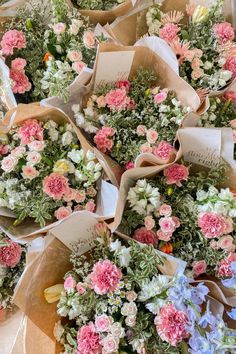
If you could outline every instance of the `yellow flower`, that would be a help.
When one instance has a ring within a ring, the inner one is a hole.
[[[147,89],[145,92],[145,95],[148,96],[150,95],[151,91],[151,89]]]
[[[174,191],[172,187],[168,187],[167,190],[167,195],[170,196],[174,193]]]
[[[64,286],[62,284],[58,284],[53,286],[52,286],[44,290],[44,294],[45,300],[49,303],[53,303],[59,300],[60,298],[61,292],[64,290]]]
[[[192,17],[192,22],[194,23],[198,23],[202,22],[208,17],[209,13],[209,9],[200,5],[198,5],[195,9],[193,14]]]
[[[74,170],[74,165],[65,159],[60,159],[62,160],[58,160],[54,165],[53,171],[56,173],[58,173],[64,175],[69,173],[73,173],[75,169]]]

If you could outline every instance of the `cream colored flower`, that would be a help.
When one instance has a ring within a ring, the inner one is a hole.
[[[209,9],[200,5],[198,5],[195,9],[193,14],[192,17],[192,22],[194,23],[198,23],[202,22],[208,17],[209,13]]]
[[[44,294],[45,300],[49,303],[53,303],[59,301],[61,293],[64,289],[64,288],[63,284],[59,284],[52,286],[44,290]]]

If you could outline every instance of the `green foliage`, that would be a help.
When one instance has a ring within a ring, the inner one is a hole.
[[[78,6],[79,6],[80,9],[97,10],[103,10],[101,11],[109,10],[116,6],[117,6],[123,2],[125,1],[123,0],[105,0],[107,1],[99,0],[72,0],[72,2]]]

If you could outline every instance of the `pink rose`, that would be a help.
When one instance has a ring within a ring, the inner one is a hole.
[[[70,275],[65,279],[64,284],[64,289],[67,291],[74,290],[75,286],[76,286],[76,282],[74,278]]]
[[[112,323],[112,319],[106,315],[99,315],[101,316],[97,316],[95,320],[95,327],[97,332],[108,332]]]
[[[172,237],[173,233],[163,232],[161,229],[157,231],[157,234],[158,240],[162,241],[169,242]]]
[[[93,213],[94,212],[96,208],[96,204],[91,200],[87,202],[85,206],[85,209],[88,211]]]
[[[182,29],[175,24],[173,23],[166,23],[163,28],[161,28],[159,32],[159,36],[168,43],[172,42],[172,41],[177,39],[178,38],[177,33]]]
[[[229,71],[232,72],[232,77],[235,78],[236,76],[236,56],[231,56],[229,57],[228,57],[225,64],[224,65],[224,69]]]
[[[136,316],[137,312],[137,307],[135,303],[136,302],[130,301],[132,302],[125,302],[122,307],[121,310],[121,314],[124,316]]]
[[[184,56],[187,61],[192,62],[193,58],[194,58],[195,54],[192,50],[187,50],[184,54]]]
[[[153,152],[153,148],[147,143],[143,144],[140,146],[140,152],[143,153],[151,153]]]
[[[68,54],[68,58],[73,62],[75,62],[82,61],[83,57],[82,58],[82,53],[74,50],[72,52],[71,50]]]
[[[27,64],[26,60],[21,58],[18,58],[14,59],[11,63],[11,67],[13,70],[20,71],[24,70],[24,69]]]
[[[82,71],[87,65],[82,61],[77,61],[72,64],[72,69],[78,74],[80,74]]]
[[[196,80],[200,78],[204,75],[204,71],[203,70],[199,68],[200,69],[197,69],[193,70],[192,74],[191,75],[194,81],[195,80]]]
[[[202,50],[198,49],[199,48],[195,48],[191,50],[193,51],[195,56],[199,58],[201,58],[203,54]]]
[[[166,178],[165,182],[169,185],[175,184],[179,187],[183,186],[182,185],[181,181],[187,181],[187,180],[189,176],[189,170],[186,166],[176,163],[168,167],[164,170],[164,175]]]
[[[176,230],[176,226],[174,220],[173,221],[172,217],[166,217],[168,216],[164,217],[159,220],[159,224],[163,233],[172,233]]]
[[[230,218],[228,218],[224,217],[224,234],[227,234],[232,233],[234,228],[233,227],[233,220]]]
[[[95,47],[96,38],[94,32],[93,32],[90,30],[89,30],[85,32],[83,36],[83,41],[85,46],[90,49]]]
[[[28,152],[27,157],[28,165],[32,165],[31,166],[38,164],[41,160],[41,156],[38,152],[34,151],[30,151],[32,152]]]
[[[224,23],[219,23],[214,25],[213,27],[213,31],[220,44],[227,43],[225,42],[232,41],[234,38],[234,30],[231,24],[227,22],[222,22]]]
[[[163,91],[160,92],[154,96],[154,101],[158,104],[159,104],[166,100],[167,96],[167,92],[163,90]]]
[[[24,179],[27,179],[32,180],[37,177],[39,176],[39,171],[38,171],[32,166],[23,166],[22,168],[22,172],[21,174]]]
[[[35,151],[39,152],[44,150],[45,146],[45,142],[43,141],[33,140],[35,141],[30,142],[28,145],[30,151]]]
[[[102,108],[106,107],[106,103],[105,96],[101,95],[103,96],[99,96],[96,101],[98,106],[98,108]]]
[[[161,141],[158,145],[158,146],[153,148],[153,154],[158,157],[164,160],[169,160],[175,151],[174,147],[172,145],[167,142],[163,141]]]
[[[152,245],[155,247],[157,246],[158,240],[156,235],[154,231],[150,230],[148,230],[144,227],[142,227],[138,229],[134,232],[134,234],[133,238],[137,241],[145,244]]]
[[[68,188],[68,189],[64,195],[63,200],[66,202],[72,202],[70,201],[75,200],[76,196],[78,192],[78,191],[72,188]]]
[[[2,170],[8,173],[13,171],[15,168],[18,162],[18,159],[16,157],[9,155],[11,156],[4,157],[1,163],[1,166]]]
[[[127,326],[132,328],[135,327],[136,323],[136,316],[128,316],[127,318],[126,316],[125,323]]]
[[[66,29],[66,25],[64,23],[60,22],[61,23],[58,23],[54,25],[52,25],[52,28],[55,34],[59,35],[64,33]]]
[[[56,210],[54,214],[57,219],[58,220],[62,220],[72,214],[72,210],[71,207],[62,207],[64,206],[60,207],[60,208]]]
[[[76,288],[77,291],[80,295],[84,294],[86,290],[83,284],[84,283],[77,283]]]
[[[160,208],[159,207],[159,212],[161,216],[170,216],[172,214],[172,210],[171,206],[166,204],[162,204]]]
[[[195,277],[197,277],[202,274],[206,272],[207,266],[206,262],[204,261],[206,260],[201,260],[199,261],[195,261],[192,265],[194,276]]]
[[[145,226],[148,231],[153,229],[155,226],[155,221],[152,216],[146,216],[144,220]]]
[[[210,245],[211,248],[215,250],[219,249],[219,246],[217,241],[213,240],[211,240]]]
[[[234,241],[233,237],[229,235],[228,235],[221,237],[218,242],[218,246],[222,249],[224,249],[228,251],[231,250],[232,244],[233,246],[233,241]]]
[[[137,298],[137,293],[134,291],[129,291],[127,292],[126,293],[126,299],[131,302],[131,301],[135,301]]]
[[[148,143],[153,144],[155,143],[158,138],[158,133],[155,131],[151,129],[150,128],[147,132],[147,139]]]
[[[144,125],[140,125],[138,126],[136,131],[138,136],[145,136],[147,129]]]
[[[23,146],[19,146],[17,147],[11,151],[11,156],[18,158],[23,157],[26,152],[26,148]]]
[[[95,188],[91,187],[89,187],[88,189],[87,187],[86,194],[87,196],[91,197],[95,197],[97,194],[97,190]]]
[[[110,334],[106,336],[106,337],[102,339],[102,343],[103,349],[106,353],[110,353],[112,354],[116,352],[119,348],[119,341]]]
[[[86,194],[84,190],[79,190],[81,191],[77,191],[75,195],[74,199],[76,202],[77,203],[82,203],[84,202],[86,198]]]
[[[9,76],[13,83],[12,84],[12,89],[13,93],[16,93],[23,94],[26,92],[30,91],[32,86],[28,78],[23,71],[13,70],[15,69],[10,69],[10,74]]]
[[[0,144],[0,155],[3,155],[1,156],[6,155],[7,155],[9,151],[9,146],[7,145]]]
[[[13,53],[14,48],[19,49],[26,48],[26,38],[22,31],[14,30],[8,30],[3,36],[1,42],[2,51],[3,55],[12,55]]]
[[[191,65],[192,69],[197,70],[195,69],[199,69],[202,64],[203,64],[201,60],[197,57],[196,58],[195,57],[191,63]]]

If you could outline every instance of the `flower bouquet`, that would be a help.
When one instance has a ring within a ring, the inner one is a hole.
[[[24,269],[25,265],[26,251],[26,247],[14,242],[10,239],[2,232],[0,234],[0,323],[5,319],[9,311],[13,310],[13,298],[14,290],[17,284]]]
[[[223,0],[217,0],[209,9],[200,5],[186,5],[186,13],[189,19],[187,24],[180,24],[185,14],[180,11],[171,11],[166,13],[162,13],[160,5],[156,5],[150,8],[147,14],[147,22],[149,29],[149,33],[157,35],[168,43],[174,52],[179,62],[180,70],[180,75],[195,88],[202,88],[211,92],[221,90],[227,86],[236,76],[235,34],[233,28],[230,23],[225,22],[222,12]]]

